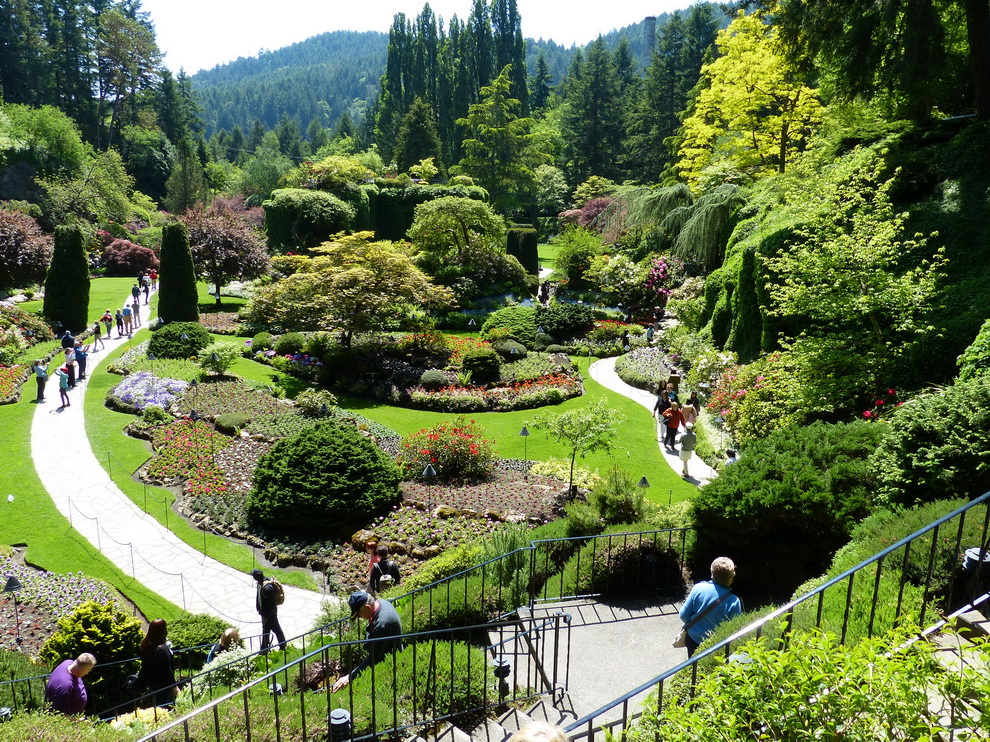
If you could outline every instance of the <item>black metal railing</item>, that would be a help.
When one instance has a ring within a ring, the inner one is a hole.
[[[345,641],[322,646],[287,664],[227,692],[142,738],[142,742],[199,739],[259,738],[262,728],[264,738],[324,741],[333,736],[331,722],[343,708],[351,725],[346,737],[356,741],[383,735],[399,735],[421,728],[472,717],[501,704],[519,703],[560,689],[568,665],[569,617],[560,612],[539,618],[523,617],[481,625],[403,634],[401,647],[370,666],[337,694],[330,692],[335,680],[350,671],[374,642],[395,642],[395,638]]]
[[[843,644],[883,633],[907,616],[922,627],[943,607],[946,611],[972,603],[990,590],[990,570],[987,566],[990,491],[893,544],[732,634],[714,645],[568,725],[565,729],[572,740],[592,739],[601,734],[616,735],[642,715],[634,699],[649,691],[657,692],[648,710],[661,715],[667,690],[677,688],[679,701],[692,696],[700,672],[720,655],[727,658],[741,644],[762,637],[777,641],[785,649],[793,631],[817,628],[834,632]],[[977,549],[971,570],[962,569],[961,558],[965,549]]]

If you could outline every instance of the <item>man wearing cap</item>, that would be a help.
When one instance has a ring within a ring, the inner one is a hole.
[[[279,641],[279,649],[284,650],[286,646],[285,636],[278,619],[277,610],[277,594],[276,586],[270,581],[266,582],[263,572],[259,569],[254,569],[251,574],[257,583],[256,598],[256,608],[262,619],[262,640],[261,651],[266,653],[271,645],[272,632]]]
[[[389,601],[375,598],[365,591],[356,591],[349,596],[348,603],[351,613],[351,620],[360,617],[370,622],[366,631],[367,653],[363,660],[347,675],[342,676],[333,686],[332,692],[337,692],[348,685],[352,679],[369,666],[378,662],[388,654],[400,648],[402,631],[400,619],[395,609]]]
[[[51,675],[46,686],[45,699],[50,703],[54,710],[67,715],[81,714],[85,711],[87,703],[87,692],[83,679],[93,668],[96,664],[96,658],[91,653],[82,653],[74,660],[65,660],[57,666]]]

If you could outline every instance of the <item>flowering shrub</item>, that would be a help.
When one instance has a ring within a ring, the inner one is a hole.
[[[232,335],[237,334],[242,327],[239,321],[239,315],[235,312],[213,312],[209,313],[202,313],[199,319],[199,323],[208,331],[215,334]]]
[[[647,289],[656,299],[658,306],[663,307],[683,273],[684,268],[683,263],[675,258],[661,257],[654,260],[647,276],[645,284]]]
[[[460,476],[475,478],[487,477],[492,471],[494,458],[491,441],[483,438],[481,429],[474,420],[468,420],[462,416],[451,422],[444,422],[405,437],[401,445],[399,463],[407,476],[420,476],[428,464],[432,465],[438,476],[447,479]]]
[[[129,406],[140,412],[148,405],[156,405],[164,409],[169,409],[172,404],[188,387],[188,383],[174,379],[160,378],[149,372],[143,371],[131,374],[113,388],[109,394]]]
[[[564,373],[556,373],[533,379],[507,383],[488,388],[468,386],[448,386],[432,391],[419,387],[410,391],[410,401],[413,407],[448,412],[505,411],[525,409],[559,403],[583,393],[583,387],[578,380]]]
[[[879,421],[904,404],[904,402],[897,399],[898,394],[896,389],[891,388],[886,390],[885,394],[878,394],[871,407],[862,412],[862,416],[865,420],[873,422]]]
[[[145,469],[148,476],[164,483],[186,482],[186,490],[191,494],[226,490],[221,471],[213,459],[216,452],[231,444],[231,438],[217,433],[208,423],[186,419],[181,419],[169,425],[157,429],[152,437],[156,455]]]

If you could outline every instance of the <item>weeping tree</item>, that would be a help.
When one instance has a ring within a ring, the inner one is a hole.
[[[740,208],[746,203],[738,185],[725,184],[703,193],[688,211],[677,218],[683,218],[672,245],[673,254],[685,261],[695,262],[703,266],[708,273],[722,265],[728,240],[735,225]]]

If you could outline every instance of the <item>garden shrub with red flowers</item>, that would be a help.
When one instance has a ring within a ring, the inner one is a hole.
[[[432,465],[438,477],[445,479],[460,477],[479,479],[490,475],[494,466],[494,455],[491,441],[484,438],[482,428],[474,421],[461,416],[452,421],[444,422],[408,435],[402,441],[399,457],[399,463],[408,478],[421,476],[427,465]]]

